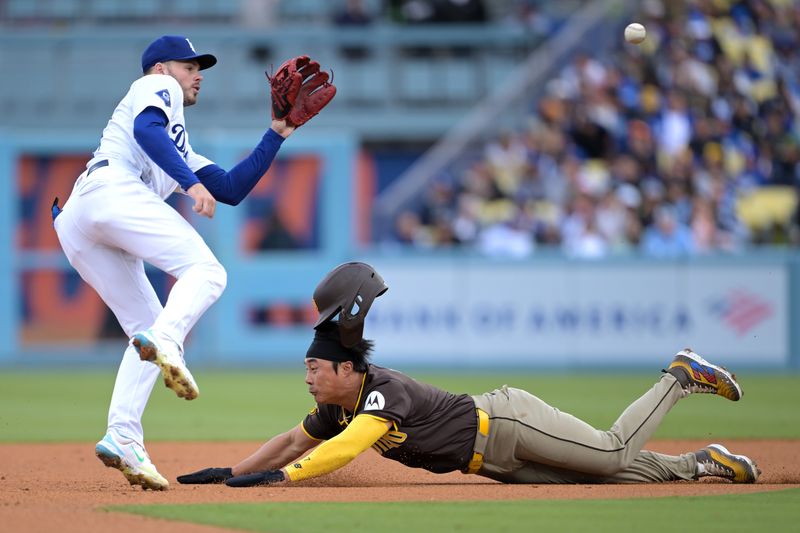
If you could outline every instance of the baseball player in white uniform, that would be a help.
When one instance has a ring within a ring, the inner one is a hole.
[[[197,397],[199,390],[183,359],[183,343],[188,332],[210,305],[218,299],[226,285],[226,272],[197,231],[164,200],[177,190],[193,198],[195,213],[212,218],[218,201],[236,206],[252,189],[269,167],[283,140],[295,129],[276,119],[250,155],[228,172],[192,150],[184,119],[184,106],[195,105],[203,78],[201,72],[218,62],[212,54],[197,54],[191,42],[184,37],[166,35],[152,42],[142,55],[143,76],[135,81],[112,115],[86,171],[79,176],[62,212],[54,202],[54,227],[69,262],[96,291],[114,313],[130,340],[119,368],[110,405],[106,436],[96,444],[96,454],[105,465],[119,469],[132,485],[141,485],[144,489],[167,490],[169,482],[159,474],[145,450],[141,418],[151,392],[160,372],[166,385],[188,401]],[[144,261],[177,278],[163,308],[145,274]]]

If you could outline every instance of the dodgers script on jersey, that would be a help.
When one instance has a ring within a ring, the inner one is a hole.
[[[211,164],[210,160],[193,152],[189,142],[184,117],[183,94],[179,84],[172,76],[157,74],[142,76],[132,84],[128,92],[116,108],[103,133],[102,138],[92,160],[88,162],[87,167],[106,158],[112,165],[124,168],[129,171],[132,177],[143,182],[164,200],[178,188],[177,182],[167,174],[150,159],[139,145],[133,134],[134,120],[145,108],[154,107],[161,109],[169,120],[167,132],[177,150],[193,172]]]
[[[355,413],[349,413],[339,406],[328,404],[320,404],[303,420],[303,427],[310,436],[324,440],[332,438],[343,431],[354,417],[363,414],[393,422],[393,428],[372,446],[385,457],[411,467],[421,468],[437,473],[441,473],[464,469],[472,456],[477,427],[477,416],[473,398],[467,394],[456,395],[417,381],[399,372],[370,364],[364,379]]]

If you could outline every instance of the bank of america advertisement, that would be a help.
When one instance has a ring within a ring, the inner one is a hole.
[[[511,265],[375,265],[391,289],[371,306],[364,336],[377,340],[376,363],[491,366],[495,364],[549,366],[596,366],[606,362],[641,366],[667,364],[675,352],[687,346],[722,363],[741,363],[763,366],[781,366],[788,360],[788,272],[781,265],[722,267],[697,265],[653,266],[561,265],[557,266]]]

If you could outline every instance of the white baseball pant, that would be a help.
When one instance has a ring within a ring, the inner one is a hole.
[[[128,337],[149,327],[161,343],[172,342],[183,355],[183,343],[188,332],[210,305],[219,298],[227,283],[226,272],[198,233],[186,220],[126,168],[110,165],[78,178],[69,199],[54,224],[61,245],[70,263],[110,308]],[[140,360],[136,351],[129,343],[119,368],[109,409],[108,426],[143,445],[142,416],[154,384],[160,374],[158,366]],[[177,278],[163,309],[145,273],[144,261]]]

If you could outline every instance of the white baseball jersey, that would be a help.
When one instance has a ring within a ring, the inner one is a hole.
[[[149,158],[133,136],[134,120],[146,107],[156,107],[162,110],[168,118],[167,133],[172,140],[176,149],[185,160],[190,169],[194,172],[212,163],[209,159],[193,152],[189,142],[184,117],[183,92],[178,82],[171,76],[159,74],[151,74],[142,77],[133,82],[128,92],[118,105],[103,132],[99,147],[94,153],[94,158],[87,163],[87,168],[98,161],[106,159],[119,166],[124,166],[137,176],[164,200],[177,189],[179,184]]]

